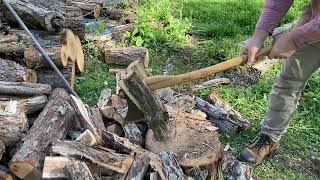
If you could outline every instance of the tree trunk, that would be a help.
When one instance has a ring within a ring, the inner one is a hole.
[[[27,68],[31,69],[40,68],[49,68],[51,69],[50,65],[48,63],[42,56],[35,48],[26,48],[24,51],[24,60]],[[69,59],[62,59],[61,47],[47,47],[43,49],[47,52],[47,53],[51,59],[58,68],[64,68],[63,64],[66,64],[68,60]]]
[[[37,81],[37,76],[35,72],[35,71],[27,69],[13,61],[9,60],[1,59],[0,57],[0,81],[17,82],[27,82],[36,83]]]
[[[135,155],[135,159],[134,159],[133,163],[130,168],[124,179],[125,180],[143,180],[146,173],[147,172],[150,160],[150,159],[147,154],[141,154],[139,153]]]
[[[19,15],[27,26],[32,29],[40,29],[45,30],[49,32],[59,32],[65,25],[65,19],[61,13],[60,7],[63,7],[63,1],[57,1],[35,0],[10,0],[9,2],[18,15]],[[8,10],[4,11],[7,16],[11,21],[16,22],[14,18]]]
[[[40,69],[36,71],[38,76],[38,83],[48,84],[51,85],[52,88],[63,88],[67,89],[65,85],[61,79],[59,77],[54,70],[50,69]],[[70,62],[66,68],[60,70],[62,74],[71,86],[72,87],[74,87],[75,79],[76,78],[75,71],[75,64],[71,62]]]
[[[106,48],[105,51],[105,63],[110,64],[122,65],[127,66],[131,64],[133,62],[137,60],[142,62],[146,68],[149,64],[149,54],[148,49],[144,48],[130,47],[126,48]]]
[[[5,146],[10,146],[15,144],[23,138],[28,129],[28,122],[27,118],[25,114],[16,110],[14,111],[18,111],[14,113],[6,112],[0,112],[0,140],[2,140]]]
[[[74,116],[74,110],[68,101],[69,95],[65,90],[61,89],[55,89],[51,95],[48,103],[35,121],[32,127],[24,139],[23,143],[19,149],[15,154],[11,160],[9,166],[11,171],[17,176],[22,179],[27,176],[30,172],[39,167],[42,166],[42,163],[46,155],[50,152],[50,148],[53,143],[60,139],[64,138],[72,124],[72,120]],[[30,167],[29,169],[25,169],[24,167]]]
[[[0,81],[0,94],[15,95],[35,95],[50,94],[51,92],[51,86],[46,84],[39,84],[23,82],[10,82]]]
[[[28,115],[29,114],[33,114],[33,113],[43,109],[44,107],[47,103],[47,96],[43,95],[39,96],[36,96],[28,98],[18,97],[14,96],[0,96],[0,108],[3,107],[4,107],[11,101],[16,101],[20,112],[23,112]]]
[[[69,160],[71,161],[67,163],[64,169],[65,170],[65,174],[67,174],[68,179],[71,180],[94,180],[90,171],[86,163],[76,160]]]
[[[93,163],[95,163],[104,167],[115,171],[121,173],[126,173],[130,167],[133,161],[133,159],[131,155],[125,155],[112,152],[109,150],[101,148],[93,148],[85,145],[79,142],[71,141],[61,141],[63,142],[58,142],[54,144],[52,148],[54,153],[69,157],[73,157],[84,158],[91,161]]]

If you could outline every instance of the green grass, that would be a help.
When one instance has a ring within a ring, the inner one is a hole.
[[[129,34],[126,43],[143,45],[148,47],[150,51],[150,65],[153,70],[153,74],[162,74],[166,62],[170,61],[174,67],[168,73],[173,74],[181,73],[215,64],[221,61],[218,55],[223,51],[227,59],[239,54],[241,47],[239,43],[249,37],[253,32],[263,4],[262,0],[159,0],[145,0],[138,7],[137,11],[140,17],[136,32]],[[316,74],[310,80],[302,96],[299,107],[293,118],[287,133],[283,138],[281,142],[283,152],[279,155],[268,158],[264,163],[254,169],[254,176],[260,179],[317,179],[300,163],[311,156],[320,156],[320,102],[320,75]],[[260,79],[258,83],[248,87],[237,87],[232,84],[214,89],[220,93],[223,98],[231,104],[247,118],[252,122],[252,129],[233,135],[222,134],[221,139],[224,144],[229,143],[235,155],[248,144],[259,133],[259,123],[263,119],[267,106],[271,87],[282,65],[277,64],[265,75]],[[102,88],[114,88],[115,76],[108,73],[108,66],[101,62],[101,56],[89,55],[84,79],[77,80],[76,90],[85,101],[91,105],[95,104]],[[281,23],[291,22],[299,15],[302,8],[308,1],[302,0],[295,3]],[[199,92],[199,96],[206,97],[213,89],[207,89]],[[94,55],[97,49],[88,44],[86,50]],[[192,83],[178,87],[185,88]]]

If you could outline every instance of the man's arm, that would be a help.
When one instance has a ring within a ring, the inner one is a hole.
[[[296,48],[300,48],[318,41],[320,41],[320,16],[315,17],[315,18],[308,22],[303,25],[296,28],[291,32],[291,37],[296,47]]]
[[[265,0],[265,2],[263,10],[261,14],[258,22],[256,26],[256,29],[261,29],[266,31],[271,34],[275,28],[276,28],[280,21],[292,5],[293,4],[293,0]]]

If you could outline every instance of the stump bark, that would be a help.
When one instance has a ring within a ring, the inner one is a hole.
[[[11,160],[9,165],[10,169],[16,176],[20,178],[24,178],[33,171],[39,167],[43,165],[43,161],[46,155],[50,152],[50,148],[53,143],[60,139],[64,138],[72,124],[72,120],[75,113],[72,107],[68,101],[69,95],[65,90],[61,89],[55,89],[51,95],[48,103],[35,121],[32,127],[24,139],[22,144]]]

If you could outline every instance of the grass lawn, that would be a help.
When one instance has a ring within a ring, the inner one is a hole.
[[[127,43],[146,46],[150,49],[150,57],[153,74],[162,74],[165,68],[170,74],[181,73],[215,64],[223,59],[233,57],[239,54],[241,47],[239,43],[249,37],[253,31],[263,5],[263,0],[145,0],[137,8],[137,12],[140,16],[139,27],[135,32],[129,34]],[[277,155],[269,158],[262,164],[254,169],[254,177],[261,179],[318,179],[315,175],[306,168],[305,160],[311,156],[320,156],[320,87],[320,77],[317,73],[312,77],[303,93],[299,108],[293,118],[287,133],[281,141],[282,151]],[[253,126],[250,130],[234,135],[220,135],[223,143],[229,143],[235,155],[255,137],[259,131],[259,124],[265,113],[272,84],[281,67],[280,63],[275,66],[255,84],[247,87],[240,87],[232,84],[214,89],[220,93],[225,100],[229,102],[239,111],[252,122]],[[101,57],[95,56],[96,48],[87,43],[86,49],[90,54],[86,72],[77,82],[76,90],[87,103],[93,105],[96,101],[102,88],[114,88],[115,77],[107,73],[108,66],[100,62]],[[296,1],[293,7],[281,23],[291,22],[299,15],[301,8],[309,1]],[[198,95],[206,97],[213,89],[202,90]],[[179,86],[184,89],[190,84]],[[167,68],[169,63],[173,68]]]

